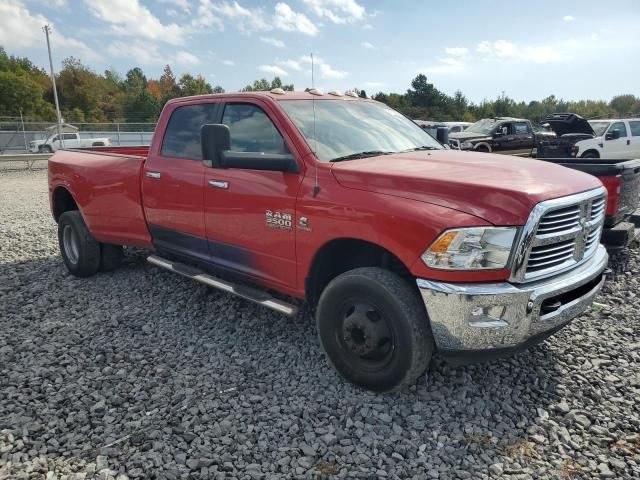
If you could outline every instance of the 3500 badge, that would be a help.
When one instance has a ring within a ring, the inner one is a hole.
[[[287,213],[283,213],[276,211],[266,210],[266,227],[287,230],[292,230],[292,215]]]

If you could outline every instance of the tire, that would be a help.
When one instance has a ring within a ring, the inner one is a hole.
[[[599,156],[597,152],[593,151],[587,151],[580,157],[583,158],[590,159],[594,159],[599,158]]]
[[[67,211],[60,216],[58,224],[58,237],[60,250],[65,264],[70,273],[78,277],[86,277],[91,276],[99,271],[101,260],[101,250],[100,245],[91,234],[85,224],[79,211]]]
[[[474,151],[479,152],[486,153],[490,153],[490,151],[488,147],[484,145],[481,145],[474,149]]]
[[[92,146],[96,147],[101,146],[101,147],[105,146],[104,142],[93,142]]]
[[[99,270],[105,272],[109,272],[114,270],[118,268],[122,262],[123,254],[123,250],[122,246],[116,245],[106,244],[102,243],[100,246],[101,252],[100,265]]]
[[[47,145],[45,145],[40,147],[40,152],[43,153],[53,153],[51,146]]]
[[[398,390],[414,382],[427,368],[434,350],[434,344],[424,307],[417,293],[399,276],[382,268],[369,267],[355,269],[342,274],[332,280],[324,290],[318,304],[316,319],[319,338],[329,362],[346,380],[365,389],[380,392]]]

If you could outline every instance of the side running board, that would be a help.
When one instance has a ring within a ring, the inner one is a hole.
[[[277,299],[265,292],[254,288],[240,285],[236,285],[227,281],[212,276],[198,269],[178,262],[167,260],[155,255],[150,255],[146,260],[156,266],[174,272],[201,283],[240,297],[289,316],[295,316],[298,310],[296,306]]]

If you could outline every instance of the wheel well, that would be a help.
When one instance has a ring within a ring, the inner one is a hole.
[[[67,211],[79,210],[77,205],[71,194],[67,189],[62,187],[58,187],[54,192],[53,199],[53,213],[55,221],[57,222],[62,214]]]
[[[582,153],[581,157],[584,157],[589,154],[594,154],[595,156],[595,158],[599,158],[599,154],[598,150],[594,149],[590,149]]]
[[[344,238],[334,240],[324,245],[315,255],[308,276],[305,281],[307,302],[313,307],[316,305],[324,288],[335,277],[349,270],[362,267],[379,267],[384,268],[410,280],[412,276],[408,269],[394,254],[382,247],[371,242],[355,239]]]

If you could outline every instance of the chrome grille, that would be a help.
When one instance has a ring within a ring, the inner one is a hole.
[[[574,267],[590,258],[597,250],[605,217],[606,203],[606,192],[602,187],[588,192],[543,202],[536,206],[523,230],[513,263],[511,280],[515,282],[529,281],[553,275]]]

